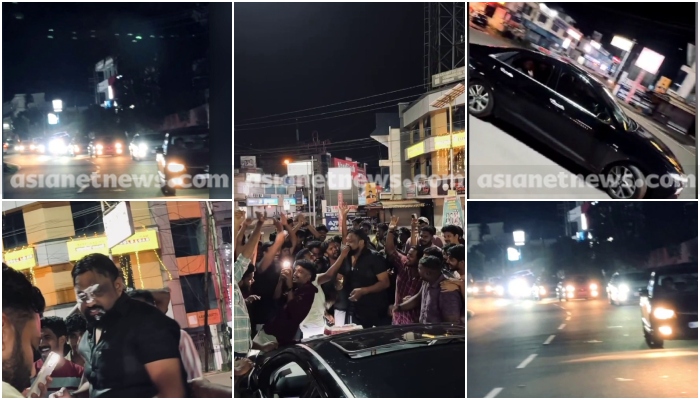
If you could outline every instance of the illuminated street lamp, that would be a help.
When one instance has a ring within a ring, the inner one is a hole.
[[[289,165],[290,161],[289,159],[286,159],[282,162],[286,165]]]

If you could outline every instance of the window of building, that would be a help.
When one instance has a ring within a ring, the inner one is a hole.
[[[4,214],[2,218],[3,246],[4,249],[10,249],[27,245],[28,244],[25,226],[22,211],[20,211]]]
[[[233,243],[232,238],[232,227],[230,226],[225,226],[221,228],[221,238],[223,243],[227,243],[231,244]]]
[[[103,214],[100,202],[92,201],[82,201],[78,202],[70,202],[71,210],[75,232],[76,236],[100,234],[104,233]]]
[[[559,25],[558,27],[555,23],[552,27],[552,31],[555,33],[556,33],[560,30]]]
[[[546,24],[548,20],[549,19],[547,15],[543,13],[539,13],[538,19],[537,19],[539,23]]]
[[[427,156],[426,159],[426,174],[427,176],[431,176],[432,174],[432,161],[430,156]]]
[[[423,120],[424,136],[427,137],[431,136],[431,120],[430,116],[428,116]]]
[[[420,133],[419,128],[417,124],[412,124],[414,125],[409,126],[409,133],[411,138],[412,136],[412,144],[416,143],[420,141]]]
[[[204,272],[199,274],[181,275],[179,279],[182,290],[183,298],[186,312],[188,313],[204,311],[206,303],[205,288],[205,276]],[[209,276],[209,288],[208,297],[210,310],[217,308],[217,302],[211,274]]]
[[[200,218],[178,220],[171,223],[173,243],[176,257],[182,257],[193,256],[203,254],[203,249],[206,248],[206,241],[203,232]]]
[[[454,123],[452,128],[453,132],[465,131],[466,121],[466,109],[464,104],[460,105],[454,106],[453,113],[453,117]]]
[[[531,15],[534,9],[530,5],[526,4],[522,7],[521,11],[523,15]]]
[[[414,176],[417,176],[421,174],[421,166],[419,161],[415,161],[414,164]]]

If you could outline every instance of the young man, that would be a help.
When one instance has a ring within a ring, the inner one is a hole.
[[[442,227],[441,231],[444,238],[447,243],[451,243],[457,245],[462,244],[464,232],[462,228],[458,226],[454,225],[447,225]]]
[[[181,329],[180,334],[179,348],[183,365],[187,373],[187,381],[190,382],[195,379],[202,378],[202,366],[199,354],[191,338],[187,332]],[[139,290],[133,290],[127,293],[130,298],[137,300],[156,307],[156,301],[151,291],[138,289]]]
[[[40,359],[34,363],[35,370],[39,372],[51,351],[57,354],[61,357],[51,376],[54,381],[46,388],[49,395],[56,392],[64,387],[71,391],[78,390],[84,371],[84,368],[64,358],[64,352],[65,346],[68,340],[68,333],[65,321],[59,317],[52,316],[41,318],[41,340],[39,345]]]
[[[459,276],[459,278],[452,278],[441,282],[441,286],[444,291],[459,291],[463,299],[465,295],[465,249],[463,245],[458,245],[450,248],[448,252],[449,254],[447,264],[452,272],[456,272]]]
[[[39,289],[33,286],[24,274],[9,267],[3,263],[2,268],[2,398],[24,398],[28,389],[31,385],[30,378],[33,372],[34,354],[38,347],[41,339],[40,328],[40,316],[45,307],[45,300]],[[40,397],[46,397],[46,387],[40,383],[41,393]],[[25,390],[25,395],[20,392]]]
[[[399,219],[397,216],[393,216],[389,225],[386,243],[386,247],[387,261],[393,264],[396,275],[396,289],[394,299],[392,299],[394,305],[398,306],[405,297],[411,297],[417,294],[421,290],[422,282],[418,273],[418,262],[423,256],[422,248],[415,246],[411,246],[407,256],[400,253],[396,250],[395,239],[397,235],[397,227]],[[397,325],[417,323],[420,309],[401,311],[394,312],[392,316],[392,324]]]
[[[265,324],[253,340],[253,348],[266,352],[281,346],[289,345],[294,343],[294,338],[300,325],[309,313],[318,290],[312,283],[316,278],[316,265],[311,261],[302,259],[295,262],[293,274],[289,268],[282,269],[280,277],[287,289],[286,298],[286,305],[275,314],[270,322]]]
[[[65,318],[66,327],[68,334],[68,342],[71,350],[66,357],[66,359],[84,368],[85,361],[84,359],[78,350],[78,345],[83,335],[87,328],[87,323],[84,317],[79,313],[74,313]]]
[[[424,256],[419,262],[418,271],[423,281],[421,291],[416,295],[393,308],[393,312],[398,311],[411,310],[420,306],[420,312],[419,323],[431,323],[446,322],[461,323],[461,319],[463,302],[461,296],[456,292],[442,292],[440,283],[446,279],[442,272],[442,262],[439,258],[432,256]]]

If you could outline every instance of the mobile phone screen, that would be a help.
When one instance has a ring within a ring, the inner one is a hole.
[[[41,383],[45,384],[47,379],[53,372],[57,364],[61,357],[55,352],[51,352],[48,356],[40,371],[38,373],[32,385],[28,394],[28,397],[35,393],[39,396],[40,392],[38,385]]]

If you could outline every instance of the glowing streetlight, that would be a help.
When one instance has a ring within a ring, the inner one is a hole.
[[[290,161],[289,159],[286,159],[282,162],[286,165],[289,165]]]

